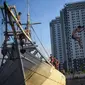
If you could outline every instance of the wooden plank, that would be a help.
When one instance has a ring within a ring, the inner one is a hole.
[[[7,8],[7,9],[15,21],[17,25],[20,29],[30,42],[32,42],[31,38],[26,34],[22,27],[19,23],[16,17],[12,11],[10,9],[7,4],[5,4]]]
[[[10,6],[9,5],[10,9],[14,9],[16,7],[14,6]],[[0,9],[4,9],[4,6],[0,6]]]

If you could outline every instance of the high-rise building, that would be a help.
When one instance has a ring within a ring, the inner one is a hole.
[[[58,59],[60,63],[60,69],[63,69],[64,60],[65,54],[64,56],[63,42],[63,38],[61,26],[60,17],[57,17],[57,18],[51,21],[50,24],[50,31],[51,41],[52,55]]]
[[[84,69],[85,71],[85,31],[83,31],[79,33],[78,32],[78,36],[80,36],[83,48],[80,48],[80,47],[77,41],[76,41],[72,39],[72,34],[73,30],[77,28],[77,26],[85,26],[85,1],[81,2],[79,2],[73,3],[65,4],[64,8],[62,9],[60,13],[61,19],[61,26],[63,29],[64,40],[65,44],[64,42],[65,45],[64,45],[66,49],[66,56],[67,66],[70,71],[72,70],[77,71],[83,70]]]

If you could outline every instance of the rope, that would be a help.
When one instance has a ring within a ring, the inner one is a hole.
[[[40,43],[47,55],[49,58],[49,55],[42,43],[35,31],[33,27],[31,25],[31,27],[34,32]]]

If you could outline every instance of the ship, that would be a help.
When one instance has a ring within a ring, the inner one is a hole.
[[[29,36],[25,31],[22,25],[16,16],[18,16],[17,13],[16,8],[15,6],[11,6],[6,3],[8,2],[4,2],[3,6],[0,6],[0,9],[2,13],[2,16],[5,29],[4,34],[4,39],[3,43],[1,47],[1,52],[3,56],[1,63],[0,70],[0,85],[66,85],[66,78],[64,74],[63,74],[52,65],[49,60],[44,57],[42,52],[37,48],[38,45],[32,41],[30,33]],[[29,26],[33,27],[32,26],[27,20],[27,24],[24,24],[29,27]],[[23,42],[23,38],[19,36],[21,36],[21,34],[25,38],[27,42],[24,41],[24,44]],[[20,30],[17,30],[17,26],[18,28]],[[29,14],[28,17],[29,19]]]

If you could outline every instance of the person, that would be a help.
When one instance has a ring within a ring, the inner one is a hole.
[[[55,60],[55,68],[58,69],[59,69],[59,62],[56,58]]]
[[[10,38],[7,32],[4,33],[5,38],[5,42],[9,41],[10,39]]]
[[[21,24],[20,21],[21,12],[18,12],[17,18],[20,24]]]
[[[20,24],[21,24],[20,20],[21,12],[18,12],[17,19],[19,23]],[[18,26],[17,29],[18,31]]]
[[[25,32],[29,37],[29,31],[27,27],[25,27]]]
[[[23,38],[24,40],[24,34],[22,32],[20,35],[19,33],[19,38],[21,47],[23,48],[24,42]]]
[[[59,67],[59,63],[57,59],[55,57],[51,56],[50,58],[50,62],[55,68],[56,69],[60,68]]]
[[[54,57],[52,55],[50,58],[50,62],[53,66],[54,61]]]
[[[25,26],[25,30],[24,30],[28,37],[29,36],[30,38],[30,30],[26,27]],[[25,43],[27,40],[27,38],[25,38]]]
[[[83,48],[82,45],[80,37],[79,36],[78,37],[76,33],[82,32],[84,30],[84,26],[78,26],[74,31],[73,29],[72,36],[72,40],[73,38],[76,42],[77,40],[81,48]]]

